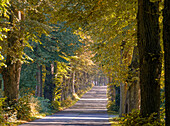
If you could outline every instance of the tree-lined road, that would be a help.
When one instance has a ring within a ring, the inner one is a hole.
[[[109,116],[108,116],[106,107],[107,103],[107,95],[106,97],[107,86],[94,86],[90,91],[83,95],[79,101],[73,106],[63,111],[57,113],[53,115],[44,117],[44,118],[36,120],[32,122],[29,122],[25,124],[21,125],[22,126],[35,126],[46,125],[51,126],[58,125],[68,125],[72,126],[76,125],[77,126],[81,125],[86,126],[84,125],[94,126],[92,125],[101,126],[110,126],[109,120]]]

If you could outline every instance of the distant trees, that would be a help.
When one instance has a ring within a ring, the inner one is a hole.
[[[88,1],[76,1],[75,3],[72,1],[68,4],[66,6],[62,6],[58,12],[62,12],[63,13],[67,12],[66,16],[62,14],[60,19],[67,20],[68,25],[75,21],[80,23],[83,28],[83,30],[89,33],[92,33],[93,45],[91,49],[95,52],[93,60],[99,63],[99,64],[106,72],[111,71],[113,74],[108,74],[113,77],[115,84],[120,84],[121,82],[124,90],[127,85],[127,90],[131,88],[131,82],[137,82],[135,86],[139,81],[141,90],[141,113],[143,117],[148,116],[155,111],[157,113],[157,117],[159,118],[160,96],[160,86],[161,66],[162,62],[161,58],[162,56],[160,43],[159,28],[159,11],[159,1],[155,0],[125,1],[126,0],[116,1],[98,1],[96,0],[89,4]],[[133,66],[130,66],[132,59],[133,50],[136,45],[139,49],[139,70],[140,76],[138,76],[138,68],[134,68],[137,70],[131,70]],[[121,45],[122,41],[126,42],[123,53],[123,59],[120,54],[121,50]],[[134,76],[131,78],[131,73],[135,72]],[[81,10],[81,5],[83,5],[84,11]],[[70,8],[72,8],[72,12],[68,13]],[[138,17],[137,14],[137,5],[138,7]],[[122,101],[122,106],[125,106]],[[108,7],[112,5],[112,8]],[[137,22],[135,21],[137,16]],[[166,1],[164,2],[168,5]],[[150,105],[153,104],[154,106]]]
[[[94,82],[96,74],[98,74],[98,69],[96,65],[92,62],[91,57],[91,52],[87,50],[86,43],[88,42],[76,33],[73,33],[71,28],[67,28],[63,31],[64,23],[59,23],[57,24],[53,24],[53,29],[49,36],[42,35],[40,38],[41,43],[35,43],[32,41],[30,41],[33,51],[29,48],[25,48],[25,52],[29,57],[27,61],[23,66],[21,77],[20,88],[21,95],[26,91],[28,91],[39,97],[43,97],[48,100],[53,104],[57,104],[62,102],[70,97],[74,98],[76,94],[80,95],[82,91],[92,86]]]

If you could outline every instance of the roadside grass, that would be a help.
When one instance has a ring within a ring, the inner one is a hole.
[[[60,111],[61,111],[68,108],[72,106],[79,101],[82,96],[93,88],[94,85],[91,86],[93,87],[89,87],[84,91],[85,90],[80,90],[77,94],[73,94],[73,98],[68,97],[67,99],[61,102],[61,106],[59,110]]]
[[[118,117],[112,117],[114,118],[109,118],[109,122],[111,123],[111,126],[123,126],[120,121],[120,118]]]
[[[111,126],[122,126],[121,122],[120,121],[120,117],[118,117],[119,115],[119,113],[115,111],[111,111],[109,110],[107,111],[110,118],[109,119],[110,124],[111,122]],[[116,116],[117,117],[112,117],[112,115]]]

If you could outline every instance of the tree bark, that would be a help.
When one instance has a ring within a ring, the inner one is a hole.
[[[16,102],[18,100],[19,92],[19,86],[20,76],[21,68],[22,64],[20,58],[21,60],[22,55],[21,55],[23,50],[22,45],[22,40],[18,40],[22,38],[18,38],[17,34],[15,30],[16,30],[13,26],[14,18],[16,16],[21,16],[19,15],[14,15],[15,10],[11,2],[11,5],[9,13],[10,13],[9,20],[11,29],[13,28],[13,31],[9,31],[8,33],[8,37],[7,37],[9,52],[7,54],[6,59],[6,63],[7,67],[3,67],[2,73],[4,82],[4,93],[7,98],[7,102],[12,101]]]
[[[7,95],[7,99],[8,103],[10,101],[16,101],[18,100],[19,92],[19,85],[20,77],[21,67],[21,63],[20,61],[16,61],[16,63],[9,63],[6,68],[4,68],[2,73],[4,82],[4,93],[6,97]],[[11,61],[9,60],[11,59],[7,58],[7,61]],[[7,56],[9,57],[11,56]]]
[[[153,112],[157,113],[157,117],[159,118],[160,103],[160,85],[161,65],[161,49],[160,45],[159,28],[159,20],[158,22],[159,14],[159,2],[150,2],[150,0],[138,0],[138,38],[139,58],[140,78],[141,99],[141,113],[143,117],[147,117],[151,115]]]
[[[36,87],[36,91],[35,95],[38,97],[40,97],[40,87],[41,81],[41,77],[40,73],[41,75],[40,66],[37,62],[37,71],[36,76],[37,82]]]
[[[73,73],[71,70],[69,73],[69,77],[68,81],[67,85],[68,83],[68,91],[69,89],[68,93],[69,91],[68,95],[72,96],[72,81],[73,77],[72,79],[73,75],[72,77]]]
[[[123,113],[124,115],[124,104],[125,98],[124,100],[125,92],[124,88],[125,86],[124,87],[125,83],[124,85],[122,81],[120,84],[120,102],[119,115],[121,117]],[[120,63],[122,65],[123,56],[124,46],[126,44],[125,41],[122,41],[121,45],[120,56],[121,56]]]
[[[37,73],[36,74],[37,78],[36,76],[37,80],[36,91],[35,95],[38,97],[42,97],[42,65],[39,65],[37,62]]]
[[[43,86],[42,73],[42,65],[40,65],[40,97],[43,97]]]
[[[0,91],[2,88],[2,80],[0,80]]]
[[[79,77],[79,71],[76,71],[76,85],[75,92],[77,93],[79,90],[79,82],[80,84]]]
[[[75,70],[73,70],[72,77],[73,75],[72,80],[72,93],[75,94]]]
[[[116,91],[116,92],[115,105],[118,106],[120,106],[120,87],[114,86]]]
[[[166,126],[169,126],[170,124],[170,50],[169,52],[170,46],[170,1],[168,0],[164,0],[164,6],[163,15],[164,19],[163,22],[163,34],[164,48],[165,54],[164,52],[165,68],[165,108],[166,118],[165,123],[166,121]]]
[[[46,76],[44,90],[44,98],[46,98],[50,100],[51,103],[54,99],[54,92],[55,84],[53,82],[53,76],[54,72],[53,69],[54,71],[53,64],[49,64],[51,65],[47,65],[46,68],[47,71]]]
[[[109,100],[113,102],[115,101],[115,88],[113,82],[112,77],[109,77],[108,91],[109,97],[110,95]]]
[[[132,60],[130,65],[129,68],[128,78],[127,80],[128,84],[129,84],[126,98],[125,109],[128,109],[126,110],[124,111],[128,113],[131,112],[132,112],[133,109],[137,109],[140,110],[140,99],[141,101],[140,95],[140,91],[139,78],[138,80],[139,74],[139,69],[138,71],[139,65],[139,55],[137,46],[135,46],[133,52]],[[128,105],[128,108],[127,107]]]

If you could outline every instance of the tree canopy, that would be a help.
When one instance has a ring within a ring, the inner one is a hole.
[[[108,98],[109,96],[108,108],[115,108],[119,106],[120,116],[129,112],[133,109],[141,109],[141,118],[152,116],[153,113],[156,113],[154,121],[158,121],[161,115],[160,106],[164,106],[164,94],[164,82],[159,80],[164,80],[164,74],[165,72],[166,96],[166,117],[169,118],[168,109],[169,104],[168,99],[169,84],[168,75],[169,62],[168,58],[169,54],[168,47],[169,38],[168,36],[169,30],[169,22],[168,18],[169,6],[169,2],[166,1],[150,0],[85,0],[11,0],[0,0],[0,72],[3,78],[4,94],[7,98],[7,103],[15,104],[18,103],[19,95],[23,95],[26,91],[37,97],[43,97],[49,100],[50,104],[54,107],[61,106],[68,96],[74,99],[76,94],[81,94],[81,90],[85,90],[93,84],[100,85],[108,83]],[[32,90],[27,90],[28,86]],[[165,53],[165,58],[163,58]]]

